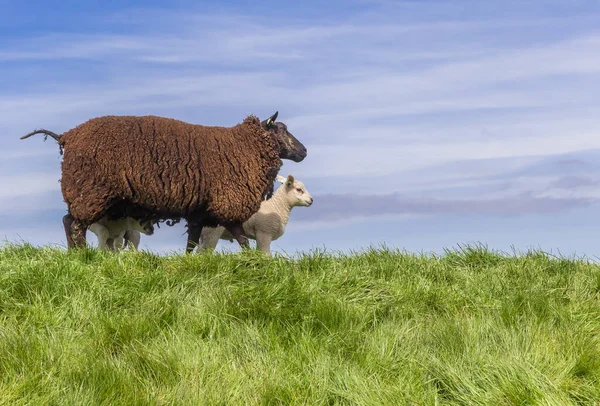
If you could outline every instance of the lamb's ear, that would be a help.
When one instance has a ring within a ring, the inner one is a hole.
[[[286,185],[289,187],[293,185],[294,181],[294,177],[290,174],[289,176],[288,174]]]
[[[276,111],[273,115],[266,120],[266,124],[268,128],[269,127],[273,124],[274,124],[276,120],[278,115],[278,111]]]
[[[277,181],[283,184],[284,183],[286,182],[286,178],[280,175],[277,175],[276,178]]]

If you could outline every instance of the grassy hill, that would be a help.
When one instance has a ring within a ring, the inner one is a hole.
[[[440,257],[411,255],[385,249],[344,256],[314,252],[296,260],[265,258],[256,253],[160,257],[147,253],[102,254],[93,250],[70,252],[24,245],[0,248],[0,404],[179,404],[355,404],[359,405],[446,404],[588,404],[600,401],[600,267],[583,261],[554,258],[538,252],[511,257],[469,247]]]

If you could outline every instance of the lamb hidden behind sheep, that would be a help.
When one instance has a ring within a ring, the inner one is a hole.
[[[139,234],[140,232],[146,235],[152,235],[154,232],[154,228],[151,222],[147,221],[142,223],[130,217],[110,220],[106,217],[103,218],[89,226],[89,230],[93,232],[98,237],[98,248],[102,250],[120,250],[123,245],[123,239],[127,231],[132,233],[134,237],[132,242],[135,249],[139,243]]]

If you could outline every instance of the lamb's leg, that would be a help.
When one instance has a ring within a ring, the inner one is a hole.
[[[271,235],[267,233],[258,232],[256,235],[257,248],[262,251],[266,253],[267,255],[271,256],[270,246],[272,239]]]
[[[106,241],[107,248],[112,251],[114,252],[115,250],[115,240],[112,238],[108,238]]]
[[[245,234],[242,223],[235,223],[224,227],[232,234],[232,236],[236,239],[240,246],[244,249],[250,248],[249,244],[248,239]]]
[[[125,245],[129,247],[134,250],[138,249],[141,237],[140,232],[133,230],[127,230],[125,233],[124,237]]]
[[[209,227],[203,227],[200,238],[200,250],[215,249],[223,232],[225,229],[220,226],[215,228]]]
[[[188,237],[187,242],[186,253],[190,253],[199,245],[200,237],[202,230],[203,226],[201,222],[192,222],[188,221]]]
[[[112,239],[110,239],[110,235],[108,229],[102,225],[97,223],[93,223],[88,229],[97,236],[98,240],[98,249],[103,250],[112,250],[113,248],[112,243]]]
[[[72,215],[68,214],[63,217],[63,224],[69,249],[76,248],[82,248],[86,246],[86,228],[81,221],[76,219]]]
[[[123,249],[123,242],[125,231],[124,231],[116,237],[113,241],[113,251],[119,251]]]

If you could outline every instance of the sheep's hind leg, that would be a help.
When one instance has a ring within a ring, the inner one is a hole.
[[[249,244],[248,239],[245,234],[242,223],[236,223],[225,227],[231,234],[236,240],[238,242],[242,249],[246,249],[251,248]]]
[[[72,215],[68,214],[63,217],[63,224],[69,249],[76,248],[82,248],[86,246],[86,228],[81,221],[76,219]]]

